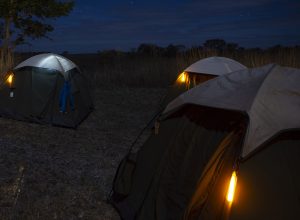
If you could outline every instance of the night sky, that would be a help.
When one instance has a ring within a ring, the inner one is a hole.
[[[32,41],[30,46],[18,47],[22,51],[46,51],[57,52],[68,51],[72,53],[95,52],[108,49],[129,50],[137,47],[142,43],[151,43],[163,46],[170,44],[181,44],[189,47],[203,44],[207,39],[220,38],[228,42],[234,42],[244,47],[260,47],[264,48],[278,44],[289,46],[300,45],[300,0],[174,0],[105,0],[75,0],[75,8],[68,17],[62,17],[49,23],[54,24],[55,30],[49,35],[52,40],[45,39]]]

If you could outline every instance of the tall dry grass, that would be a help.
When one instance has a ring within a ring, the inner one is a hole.
[[[74,62],[75,62],[88,77],[95,87],[118,86],[141,87],[166,87],[170,82],[174,81],[178,73],[179,68],[178,66],[176,57],[144,56],[133,54],[122,54],[110,56],[105,56],[98,54],[80,54],[74,55],[65,55]]]
[[[187,67],[200,59],[212,56],[222,56],[234,59],[250,68],[262,66],[270,63],[274,63],[285,66],[300,68],[300,48],[294,47],[296,48],[279,48],[272,50],[266,50],[254,49],[235,51],[222,51],[191,49],[186,52],[180,53],[175,57],[154,56],[128,55],[118,55],[110,57],[101,57],[95,58],[94,65],[88,66],[88,61],[83,64],[85,71],[92,72],[94,81],[99,86],[110,84],[122,86],[158,87],[165,87],[173,83],[180,72],[181,72]],[[94,66],[92,71],[90,66]]]
[[[197,48],[193,48],[179,53],[175,56],[168,57],[160,55],[152,56],[136,53],[128,53],[115,51],[110,53],[88,54],[63,54],[67,57],[75,62],[89,78],[93,87],[114,86],[155,87],[165,87],[172,84],[180,73],[188,66],[200,59],[212,56],[222,56],[234,59],[250,68],[257,67],[271,63],[276,63],[280,65],[285,66],[300,68],[300,46],[296,47],[274,47],[266,50],[258,49],[242,49],[230,51],[228,50],[223,51],[209,50],[205,50]],[[17,63],[33,55],[32,54],[17,54],[15,57]]]
[[[262,66],[267,64],[274,63],[284,66],[294,67],[296,68],[300,68],[300,47],[287,48],[283,48],[280,47],[276,48],[272,48],[267,50],[255,49],[242,50],[230,51],[216,51],[212,50],[208,51],[198,50],[200,49],[191,50],[178,56],[178,61],[179,65],[183,68],[193,63],[200,59],[212,56],[222,56],[226,57],[231,58],[241,63],[250,68]]]

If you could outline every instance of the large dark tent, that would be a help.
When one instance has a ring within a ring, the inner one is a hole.
[[[13,71],[8,74],[6,81],[0,88],[0,115],[4,117],[33,122],[50,124],[68,127],[76,127],[91,111],[93,107],[92,99],[87,80],[78,67],[71,61],[64,57],[54,54],[48,53],[34,56],[26,60],[15,67]]]
[[[201,59],[187,67],[178,77],[174,84],[170,86],[167,92],[159,106],[157,113],[154,117],[149,123],[146,128],[152,125],[153,120],[157,118],[157,115],[161,113],[169,103],[178,96],[188,90],[200,84],[209,80],[235,71],[248,69],[244,65],[230,58],[213,56]],[[118,174],[114,183],[114,188],[115,194],[125,194],[128,192],[128,188],[130,184],[130,179],[125,177],[125,181],[123,178],[125,176],[131,175],[132,171],[135,167],[136,159],[136,154],[132,150],[136,142],[136,140],[131,147],[130,151],[128,153],[121,162]],[[141,135],[143,137],[143,130],[137,138],[137,141]],[[155,135],[153,132],[151,136]],[[151,140],[152,136],[148,139]],[[156,122],[155,128],[157,124]]]
[[[183,94],[169,104],[161,116],[158,134],[151,136],[138,152],[135,170],[124,172],[118,172],[114,184],[114,189],[111,200],[123,219],[145,219],[149,220],[168,219],[288,219],[300,219],[300,213],[300,113],[300,70],[276,65],[268,65],[263,67],[239,71],[216,78],[199,85]]]

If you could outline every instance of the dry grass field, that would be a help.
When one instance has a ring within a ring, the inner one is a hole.
[[[204,50],[197,48],[192,48],[173,56],[155,55],[148,55],[136,53],[129,53],[114,51],[103,52],[96,54],[62,54],[72,60],[80,67],[85,74],[89,75],[94,88],[113,85],[127,87],[157,87],[164,88],[173,83],[179,73],[191,64],[200,59],[212,56],[223,56],[234,59],[250,68],[257,67],[271,63],[276,63],[285,66],[300,68],[300,47],[282,47],[278,46],[265,50],[260,49],[230,50],[221,51],[211,50]],[[23,54],[15,56],[15,64],[35,54]]]
[[[82,124],[75,130],[23,122],[0,118],[0,219],[43,219],[85,219],[92,220],[119,219],[118,215],[106,201],[109,192],[111,188],[114,175],[120,161],[126,153],[128,148],[140,131],[152,117],[167,88],[184,68],[197,60],[208,56],[217,55],[231,57],[250,67],[260,66],[269,63],[276,63],[287,66],[300,67],[300,48],[283,49],[274,53],[254,50],[227,52],[222,52],[191,50],[174,57],[144,56],[121,54],[105,55],[101,54],[79,55],[65,55],[76,63],[90,79],[93,90],[96,108]],[[32,54],[22,55],[17,55],[15,61],[19,62]]]

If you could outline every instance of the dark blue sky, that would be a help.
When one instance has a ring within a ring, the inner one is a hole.
[[[278,44],[287,45],[300,45],[300,0],[180,0],[109,0],[75,0],[76,5],[69,17],[63,17],[51,22],[56,29],[49,35],[53,41],[45,39],[33,41],[30,47],[26,46],[20,47],[19,50],[47,51],[60,52],[64,51],[75,52],[95,52],[99,50],[112,49],[130,50],[142,43],[152,43],[163,46],[170,44],[182,44],[188,46],[201,45],[206,39],[221,38],[228,42],[234,42],[245,47],[267,47]]]

